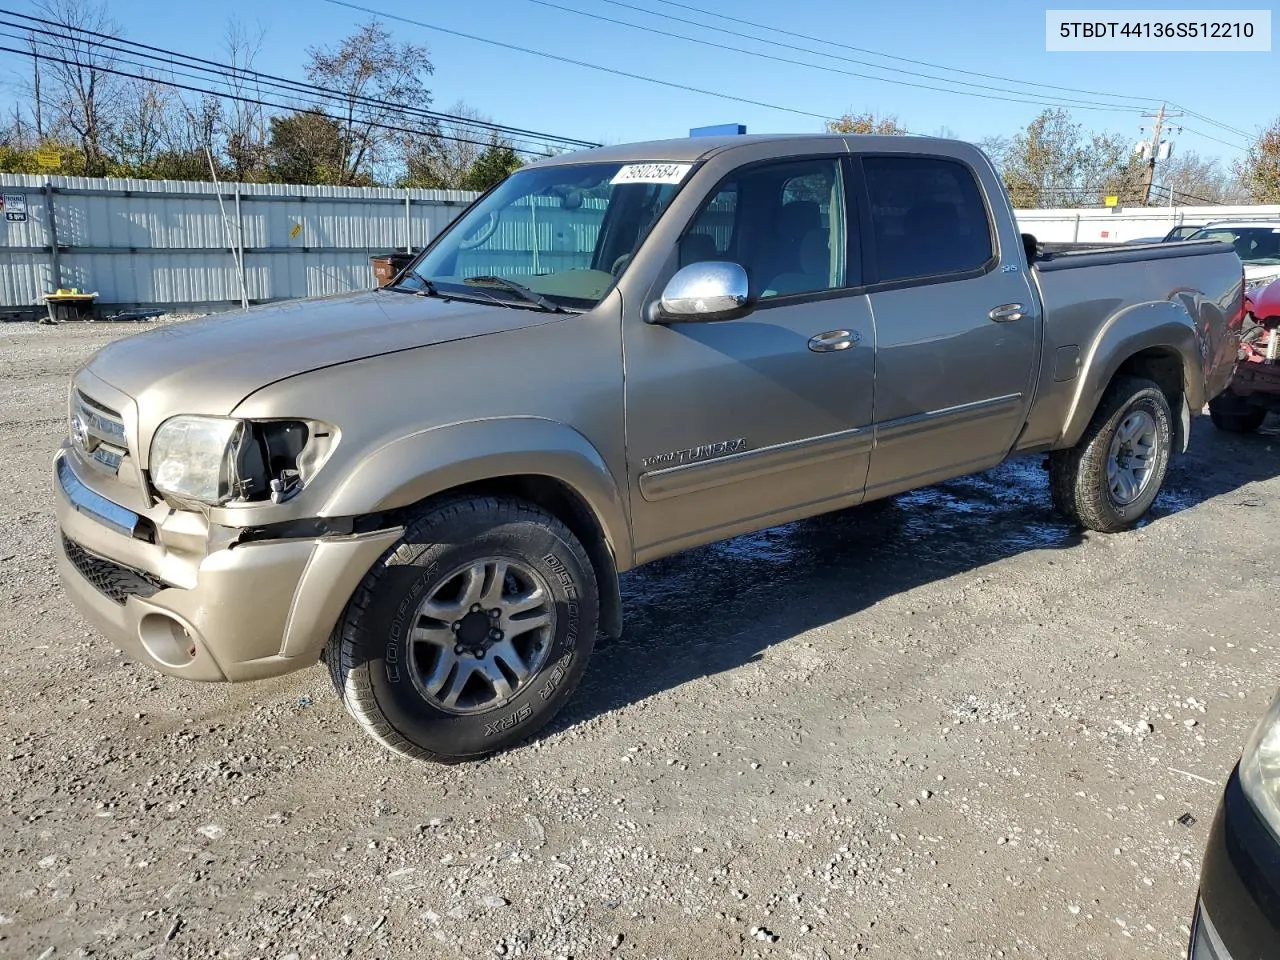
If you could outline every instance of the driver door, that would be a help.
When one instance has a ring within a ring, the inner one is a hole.
[[[851,235],[844,155],[757,163],[730,174],[714,188],[684,232],[666,275],[698,261],[732,261],[746,268],[754,307],[746,317],[722,322],[645,323],[638,308],[629,309],[623,325],[628,479],[638,562],[685,548],[860,501],[865,485],[871,448],[875,337],[868,301],[859,289],[860,255]]]

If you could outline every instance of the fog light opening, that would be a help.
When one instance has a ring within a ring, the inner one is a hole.
[[[172,667],[185,666],[196,658],[198,650],[195,638],[185,625],[169,615],[148,612],[139,622],[138,631],[141,642],[149,655],[159,662]]]

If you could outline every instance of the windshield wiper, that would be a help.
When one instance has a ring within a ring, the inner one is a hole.
[[[439,296],[439,293],[433,281],[411,269],[408,274],[402,278],[401,282],[378,288],[398,292],[408,293],[418,296]],[[414,289],[405,282],[411,277],[421,284],[420,289]]]
[[[467,278],[463,280],[464,284],[479,286],[491,286],[514,293],[527,302],[534,304],[549,312],[568,312],[561,306],[523,285],[504,277],[488,275]]]
[[[418,296],[439,296],[439,292],[433,281],[415,270],[411,270],[408,272],[422,284],[422,289],[413,292]]]

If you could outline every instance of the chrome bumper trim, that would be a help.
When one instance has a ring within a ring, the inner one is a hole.
[[[134,537],[140,520],[138,515],[94,492],[81,482],[63,456],[57,461],[57,476],[63,493],[71,505],[78,511],[91,517],[112,529],[130,538]]]

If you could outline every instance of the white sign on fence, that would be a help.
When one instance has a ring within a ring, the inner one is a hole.
[[[4,219],[8,222],[25,222],[27,218],[26,196],[22,194],[4,194],[0,199],[0,208],[4,213]]]

